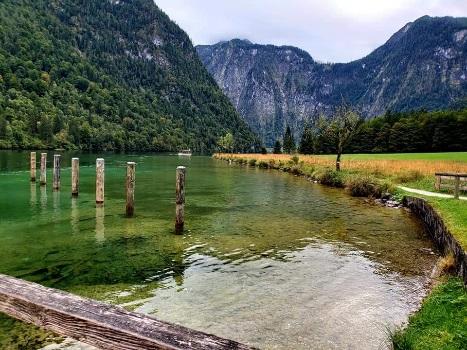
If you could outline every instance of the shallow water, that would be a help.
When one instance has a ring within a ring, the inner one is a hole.
[[[104,208],[96,208],[94,202],[95,155],[81,155],[81,190],[79,198],[74,200],[70,195],[70,154],[63,155],[62,188],[60,192],[52,192],[50,169],[47,188],[29,182],[28,153],[0,152],[0,272],[98,299],[109,301],[167,320],[267,349],[377,349],[386,347],[388,330],[402,324],[424,296],[429,275],[435,259],[430,241],[426,238],[419,222],[403,210],[383,208],[349,196],[340,190],[326,188],[280,172],[237,167],[205,157],[179,158],[175,156],[145,155],[103,155],[106,161],[106,200]],[[186,235],[173,235],[175,169],[178,164],[187,166]],[[136,161],[136,218],[124,218],[125,164],[127,160]]]

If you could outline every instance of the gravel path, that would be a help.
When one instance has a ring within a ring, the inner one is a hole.
[[[410,188],[402,186],[399,186],[397,187],[405,191],[409,192],[423,195],[428,196],[442,198],[453,198],[453,195],[446,194],[440,193],[432,192],[421,190]],[[467,197],[462,196],[458,197],[462,200],[467,200]]]

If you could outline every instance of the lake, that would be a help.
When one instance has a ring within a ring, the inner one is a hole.
[[[48,183],[45,188],[29,181],[29,152],[4,152],[0,153],[0,272],[52,287],[116,304],[166,320],[266,349],[378,349],[387,347],[388,332],[404,323],[426,293],[436,256],[420,222],[404,210],[381,207],[365,200],[351,197],[342,190],[328,188],[285,173],[231,165],[206,157],[181,157],[165,155],[80,154],[80,196],[76,199],[71,198],[71,152],[62,155],[62,189],[58,192],[52,191],[52,152],[48,156]],[[174,235],[175,195],[175,169],[179,164],[187,167],[186,194],[186,231],[184,235]],[[136,161],[136,217],[124,217],[126,161]],[[105,206],[95,208],[95,160],[98,156],[105,158]],[[0,332],[8,334],[8,327],[3,326]]]

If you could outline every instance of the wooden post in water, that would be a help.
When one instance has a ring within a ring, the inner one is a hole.
[[[72,181],[72,196],[76,198],[79,194],[79,158],[72,158],[72,173],[71,177]]]
[[[30,155],[30,178],[31,182],[35,182],[36,180],[36,152],[31,152]]]
[[[127,162],[126,188],[127,197],[126,198],[126,216],[131,218],[134,214],[134,202],[135,180],[135,169],[136,163],[134,162]]]
[[[460,175],[458,175],[455,177],[454,192],[454,197],[455,199],[459,199],[460,185]]]
[[[184,214],[185,192],[185,186],[186,168],[182,166],[178,166],[176,170],[176,210],[175,229],[175,233],[179,234],[183,233],[184,227]]]
[[[96,203],[99,204],[103,204],[104,202],[104,160],[103,158],[100,158],[96,159]]]
[[[53,190],[59,190],[60,188],[60,162],[61,156],[56,154],[54,155],[53,174]]]
[[[41,153],[41,157],[40,174],[40,184],[42,185],[46,185],[46,169],[47,153]]]

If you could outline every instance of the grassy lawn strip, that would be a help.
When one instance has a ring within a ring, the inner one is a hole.
[[[410,317],[408,327],[402,330],[396,332],[393,336],[394,350],[458,350],[467,349],[467,294],[464,289],[462,281],[458,278],[450,278],[445,282],[436,287],[424,302],[421,308],[417,313]]]

